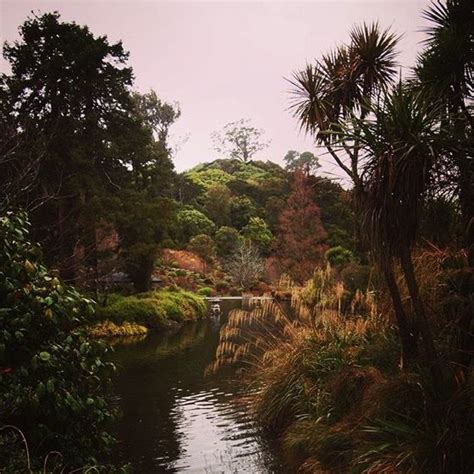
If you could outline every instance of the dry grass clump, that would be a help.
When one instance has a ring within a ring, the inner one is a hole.
[[[136,323],[123,322],[122,324],[116,324],[107,320],[97,324],[89,329],[88,334],[94,338],[105,338],[124,337],[131,336],[129,337],[146,335],[148,333],[148,329],[146,327]]]
[[[230,314],[228,323],[222,330],[215,361],[209,370],[218,370],[226,364],[239,364],[248,377],[252,391],[251,404],[262,427],[279,438],[292,472],[439,473],[471,473],[474,466],[474,389],[474,382],[455,387],[446,401],[433,399],[428,375],[414,366],[411,373],[400,372],[398,339],[390,317],[379,312],[375,292],[364,289],[348,290],[329,268],[317,271],[312,281],[303,288],[293,288],[290,304],[271,301],[247,311],[237,310]],[[428,261],[424,285],[438,285],[434,291],[440,296],[444,290],[440,282],[439,261],[433,255],[433,261]],[[435,298],[431,304],[437,310],[440,306]]]

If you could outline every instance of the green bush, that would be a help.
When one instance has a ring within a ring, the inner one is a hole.
[[[132,323],[126,322],[120,325],[118,325],[110,321],[103,321],[89,328],[88,332],[91,337],[96,338],[112,338],[134,336],[143,336],[147,334],[148,330],[147,328],[136,323]]]
[[[203,287],[198,290],[198,294],[202,296],[207,296],[207,297],[211,296],[213,292],[212,288],[208,287]]]
[[[237,248],[241,237],[239,233],[236,229],[232,227],[223,226],[218,229],[215,236],[216,248],[217,254],[221,257],[227,257],[233,253]]]
[[[326,258],[331,265],[337,267],[341,267],[347,264],[352,261],[354,257],[351,251],[341,246],[337,246],[331,248],[327,250],[325,254]]]
[[[108,306],[98,309],[98,314],[101,319],[109,320],[117,324],[121,324],[125,322],[141,324],[151,328],[162,328],[166,326],[168,322],[166,313],[163,307],[157,304],[155,300],[149,299],[139,299],[133,296],[123,297]]]
[[[229,290],[230,286],[229,282],[228,282],[224,280],[221,280],[217,282],[216,286],[216,290],[218,291],[222,291]]]
[[[124,322],[137,323],[153,329],[162,329],[169,325],[170,321],[181,322],[189,320],[194,320],[202,318],[206,313],[206,305],[202,297],[189,292],[177,288],[149,292],[121,298],[110,305],[99,309],[98,312],[99,317],[104,320],[109,320],[117,324],[121,324]]]
[[[49,273],[41,261],[39,248],[28,241],[29,223],[25,214],[8,214],[0,219],[0,425],[13,425],[22,430],[28,441],[34,470],[39,469],[46,454],[54,450],[62,453],[64,464],[71,468],[96,462],[111,445],[113,439],[106,430],[114,415],[106,389],[114,365],[104,361],[108,346],[85,338],[84,329],[91,321],[93,303]],[[15,461],[23,457],[23,449],[19,454],[10,443],[12,436],[3,431],[0,435],[0,449],[1,469],[11,472],[23,472]]]
[[[213,234],[215,231],[215,225],[207,216],[198,210],[190,207],[183,207],[177,214],[177,221],[179,229],[179,235],[183,243],[187,243],[193,237],[200,234]]]

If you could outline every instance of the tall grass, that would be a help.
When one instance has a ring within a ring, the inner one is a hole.
[[[251,405],[261,426],[279,438],[291,470],[303,472],[411,472],[456,473],[472,472],[474,461],[473,401],[474,393],[466,384],[449,386],[449,397],[443,402],[432,398],[429,379],[421,367],[414,367],[412,373],[401,372],[398,366],[399,350],[397,335],[390,314],[379,310],[382,293],[371,287],[348,289],[330,268],[317,270],[312,280],[303,288],[293,287],[289,306],[277,301],[271,301],[247,311],[235,310],[222,330],[215,360],[208,370],[218,370],[229,363],[240,365],[250,384],[251,392]],[[419,272],[427,268],[422,290],[428,292],[428,285],[441,295],[444,290],[438,263],[430,260],[425,268],[419,261]],[[432,307],[435,312],[440,307],[438,299],[433,296]]]

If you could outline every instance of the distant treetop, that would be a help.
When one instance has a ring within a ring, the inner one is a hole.
[[[270,141],[263,141],[264,130],[255,128],[251,125],[250,120],[241,119],[237,121],[226,124],[221,131],[215,132],[211,135],[215,150],[220,153],[243,162],[249,162],[256,153],[268,147]]]

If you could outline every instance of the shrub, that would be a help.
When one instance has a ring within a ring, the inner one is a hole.
[[[363,292],[366,291],[373,276],[373,270],[371,266],[365,265],[359,265],[355,263],[351,263],[341,271],[341,275],[343,282],[345,286],[352,294],[359,290]],[[374,280],[372,283],[376,283]]]
[[[215,230],[215,225],[207,216],[198,210],[193,208],[185,207],[178,212],[177,216],[177,220],[180,232],[179,234],[182,238],[183,242],[187,242],[193,237],[200,234],[213,234]]]
[[[125,322],[140,324],[152,328],[157,329],[166,327],[168,323],[167,319],[167,315],[163,307],[159,305],[153,299],[140,299],[134,296],[123,297],[114,303],[108,306],[99,309],[98,312],[99,317],[105,320],[109,320],[116,324],[121,324]]]
[[[199,296],[189,292],[183,291],[177,287],[174,289],[170,289],[154,291],[121,298],[110,305],[99,309],[98,313],[100,318],[104,320],[109,320],[116,324],[121,324],[125,322],[136,323],[152,329],[163,329],[170,325],[170,321],[181,322],[188,320],[196,320],[206,315],[206,305],[203,299]]]
[[[266,223],[262,218],[258,217],[251,217],[247,225],[243,228],[242,232],[245,238],[249,239],[259,250],[263,255],[269,255],[271,248],[273,240],[273,236]]]
[[[218,229],[215,236],[216,248],[217,253],[219,257],[227,257],[231,254],[237,249],[240,238],[241,238],[239,233],[236,229],[232,227],[223,226]]]
[[[39,248],[28,240],[29,224],[25,214],[8,214],[0,219],[0,411],[2,423],[19,427],[27,438],[35,470],[50,450],[60,451],[69,467],[84,465],[103,455],[114,439],[105,430],[113,415],[106,388],[113,365],[103,360],[108,348],[102,343],[86,340],[82,328],[91,322],[93,303],[49,273],[41,261]],[[0,437],[0,457],[7,472],[15,472],[15,450],[7,442],[10,438],[2,433]]]
[[[354,257],[351,251],[341,246],[337,246],[331,248],[326,251],[325,256],[329,263],[333,266],[337,267],[341,267],[347,264],[352,261]]]
[[[197,255],[207,264],[212,262],[215,255],[215,245],[213,240],[210,236],[203,234],[199,234],[191,239],[188,245],[188,250],[189,250]]]
[[[120,325],[118,325],[110,321],[105,321],[95,325],[90,328],[88,332],[91,337],[96,338],[104,338],[117,337],[132,336],[143,335],[147,334],[148,330],[146,327],[135,323],[125,322]]]
[[[209,287],[203,287],[198,290],[198,294],[202,296],[206,296],[208,297],[212,295],[213,291],[213,289]]]
[[[224,280],[219,280],[216,284],[216,290],[219,291],[224,291],[229,290],[230,286],[230,283]]]

